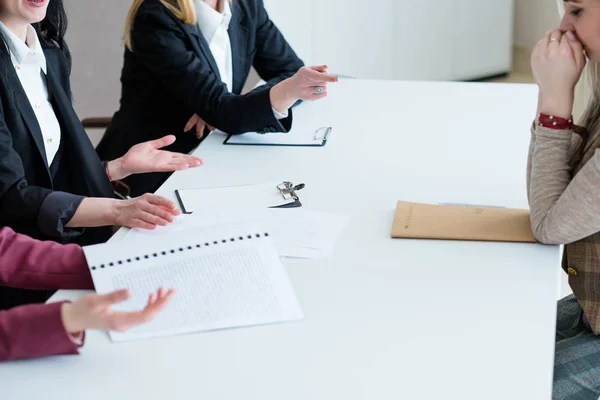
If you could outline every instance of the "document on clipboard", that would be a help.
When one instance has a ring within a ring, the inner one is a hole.
[[[253,185],[243,185],[223,187],[215,187],[192,189],[182,189],[174,190],[183,214],[190,214],[197,210],[217,209],[223,211],[230,210],[246,210],[270,208],[294,208],[303,206],[297,193],[306,186],[302,183],[296,185],[287,181]]]
[[[315,130],[303,130],[299,129],[286,133],[260,133],[252,132],[234,135],[230,135],[225,139],[224,144],[229,145],[267,146],[287,146],[310,147],[321,147],[325,145],[332,131],[332,127],[322,127]]]

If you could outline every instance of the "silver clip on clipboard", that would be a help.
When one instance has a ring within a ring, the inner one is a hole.
[[[277,186],[278,189],[284,200],[288,200],[293,199],[297,201],[300,199],[296,192],[304,188],[305,184],[302,183],[295,186],[289,181],[285,181]]]

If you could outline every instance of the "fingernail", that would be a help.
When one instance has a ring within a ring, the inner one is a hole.
[[[572,31],[568,31],[566,34],[567,38],[571,40],[576,40],[576,36],[575,35]]]

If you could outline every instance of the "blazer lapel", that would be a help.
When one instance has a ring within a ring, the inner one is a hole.
[[[45,151],[45,147],[43,141],[43,135],[37,119],[26,94],[15,71],[12,67],[9,74],[11,81],[10,85],[12,86],[16,105],[27,128],[35,143],[39,153],[48,168],[48,163]]]
[[[246,61],[248,29],[243,22],[243,10],[239,4],[238,0],[231,5],[232,11],[232,18],[228,29],[231,45],[233,76],[233,84],[232,91],[235,93],[240,93],[246,80],[245,71],[246,69],[244,63]]]
[[[207,60],[213,72],[221,79],[219,71],[213,56],[210,50],[209,45],[201,33],[199,27],[195,24],[186,24],[180,21],[179,22],[184,25],[184,30],[188,35],[196,53],[200,57],[202,57]]]
[[[70,99],[57,78],[55,67],[50,61],[48,64],[47,85],[57,117],[61,124],[62,143],[69,143],[69,147],[63,147],[63,151],[70,151],[69,159],[76,164],[70,168],[78,168],[80,180],[83,186],[78,189],[80,193],[85,193],[91,197],[113,197],[113,193],[111,185],[106,175],[105,171],[74,110]]]
[[[69,100],[57,79],[52,63],[48,62],[47,69],[47,84],[52,103],[55,108],[55,112],[57,117],[65,127],[66,132],[61,132],[62,135],[69,135],[72,126],[65,126],[68,122],[68,117],[70,113],[74,113]],[[66,103],[70,104],[67,110]]]

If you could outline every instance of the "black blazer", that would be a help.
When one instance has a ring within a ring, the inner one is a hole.
[[[61,127],[61,146],[51,166],[47,165],[42,133],[34,112],[20,82],[4,45],[0,39],[0,226],[9,226],[18,232],[40,239],[49,239],[64,243],[92,244],[106,241],[111,235],[111,227],[84,229],[69,229],[64,226],[70,219],[85,196],[102,197],[115,197],[104,169],[72,107],[70,96],[69,69],[67,60],[61,50],[54,47],[43,46],[47,62],[47,84],[53,107]],[[0,286],[0,310],[11,308],[22,304],[44,302],[53,293],[48,291],[17,289]]]
[[[96,243],[107,240],[110,236],[110,228],[70,229],[65,227],[84,197],[114,197],[113,191],[102,164],[95,151],[72,106],[70,95],[69,70],[68,62],[62,51],[55,47],[43,46],[47,62],[47,85],[54,110],[61,127],[61,145],[52,165],[48,167],[40,126],[3,43],[0,41],[0,150],[0,225],[12,227],[15,231],[37,238],[85,244]]]
[[[133,52],[126,49],[122,74],[122,93],[120,109],[114,116],[97,150],[102,159],[112,159],[122,156],[133,145],[169,134],[177,135],[177,142],[168,149],[187,154],[200,143],[193,132],[182,132],[186,123],[195,112],[210,125],[227,133],[236,134],[250,131],[269,132],[286,132],[291,128],[292,112],[286,119],[278,121],[274,116],[269,97],[271,87],[294,74],[304,65],[269,18],[262,0],[233,0],[229,34],[232,48],[233,82],[232,94],[228,92],[222,80],[208,44],[196,24],[185,24],[157,0],[144,0],[135,19],[132,32]],[[169,174],[148,174],[127,179],[136,195],[155,190]],[[252,65],[267,84],[244,95],[240,95]]]

